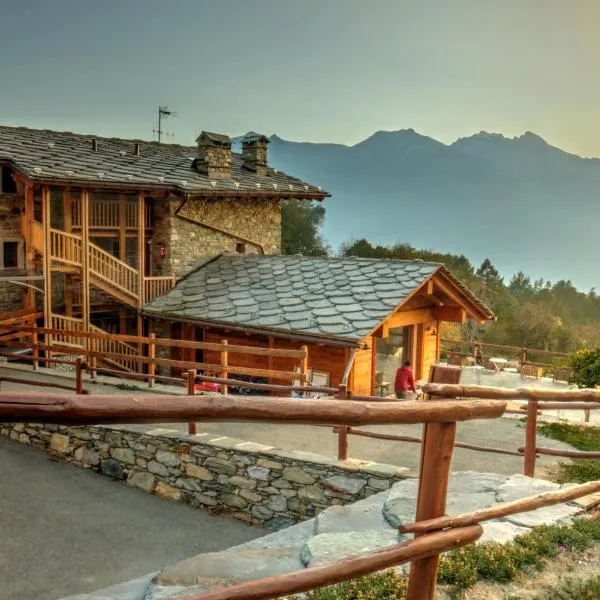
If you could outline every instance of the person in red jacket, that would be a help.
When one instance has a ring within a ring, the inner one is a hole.
[[[416,389],[414,377],[411,367],[410,361],[405,361],[404,365],[397,370],[395,380],[395,391],[397,399],[409,399],[408,391],[411,391],[416,394]]]

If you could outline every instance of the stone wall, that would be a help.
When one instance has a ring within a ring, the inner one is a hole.
[[[22,194],[0,194],[0,241],[12,239],[23,239],[21,233],[21,214],[24,209],[24,198]],[[12,283],[4,282],[0,282],[0,300],[1,312],[15,310],[23,308],[23,293],[24,287]]]
[[[75,427],[18,423],[0,426],[0,433],[16,441],[37,447],[60,459],[95,471],[151,493],[273,529],[277,529],[313,517],[329,506],[348,504],[387,489],[397,481],[416,475],[409,469],[357,460],[340,461],[302,452],[288,452],[259,444],[226,437],[212,437],[208,434],[187,436],[173,430],[158,429],[141,432],[99,426]]]
[[[174,214],[181,202],[178,197],[155,201],[155,223],[152,244],[152,255],[155,275],[174,275],[182,276],[201,260],[225,252],[235,253],[237,244],[244,241],[236,236],[252,241],[245,244],[246,253],[260,253],[259,245],[263,247],[265,254],[275,254],[280,251],[281,241],[281,202],[275,199],[220,199],[212,201],[201,199],[190,199],[179,212],[186,220]],[[199,222],[230,233],[229,235],[192,222],[186,219]],[[161,245],[164,246],[165,256],[161,256]]]

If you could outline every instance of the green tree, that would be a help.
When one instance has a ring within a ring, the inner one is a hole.
[[[294,200],[285,200],[282,204],[281,218],[282,222],[282,254],[299,254],[307,256],[325,256],[329,253],[320,231],[325,215],[325,208],[320,203]]]

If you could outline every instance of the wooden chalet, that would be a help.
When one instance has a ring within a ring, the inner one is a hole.
[[[280,206],[282,199],[321,200],[329,194],[318,188],[267,166],[267,137],[253,134],[243,138],[241,155],[233,152],[228,136],[203,132],[192,147],[25,128],[0,126],[0,301],[5,312],[28,310],[40,316],[44,326],[66,332],[48,338],[52,344],[70,344],[69,332],[102,332],[143,336],[145,327],[142,317],[143,306],[172,289],[177,279],[199,260],[220,252],[270,254],[280,252]],[[99,340],[99,351],[133,355],[140,350],[135,345],[108,339]]]
[[[440,323],[445,322],[464,322],[468,317],[480,322],[495,318],[493,313],[454,277],[443,265],[418,261],[307,257],[297,256],[221,254],[199,265],[179,281],[172,290],[146,304],[142,314],[152,320],[152,329],[164,337],[217,343],[226,338],[230,344],[297,349],[302,345],[308,348],[308,367],[313,385],[338,386],[352,353],[354,361],[348,385],[353,394],[393,394],[393,378],[396,368],[408,358],[412,361],[417,379],[426,377],[430,366],[440,358]],[[298,367],[292,359],[240,354],[230,358],[230,365],[290,372]],[[201,356],[185,357],[177,349],[175,358],[215,364],[219,362],[218,352],[204,350]]]

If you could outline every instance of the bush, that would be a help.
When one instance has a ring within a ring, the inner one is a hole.
[[[541,435],[567,443],[579,450],[586,451],[600,450],[600,428],[561,423],[550,423],[538,426],[538,431]],[[572,482],[581,483],[600,479],[600,460],[586,459],[574,459],[572,463],[559,463],[555,478],[558,483],[568,483]]]
[[[558,587],[547,591],[540,596],[537,600],[598,600],[600,597],[600,577],[596,577],[584,583],[577,580],[567,580]]]
[[[569,362],[573,372],[571,381],[581,388],[595,388],[600,382],[600,348],[592,350],[584,349],[578,351],[571,355]]]
[[[399,575],[393,570],[389,570],[369,576],[313,591],[308,594],[308,599],[313,600],[405,600],[407,589],[407,580]]]

